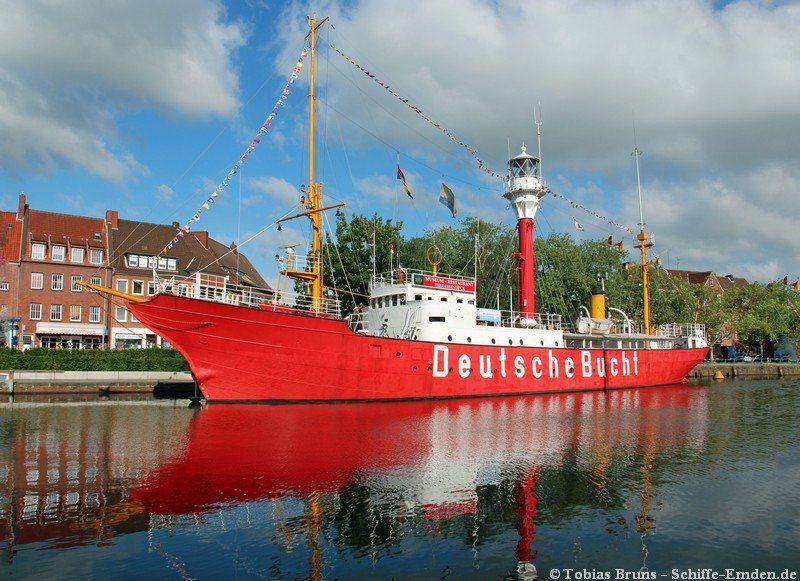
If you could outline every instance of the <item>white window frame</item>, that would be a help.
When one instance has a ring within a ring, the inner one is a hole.
[[[61,321],[63,314],[63,309],[61,304],[50,304],[50,321]]]
[[[70,322],[80,322],[82,318],[82,305],[70,305]]]
[[[58,245],[53,245],[51,248],[51,260],[53,261],[64,262],[66,255],[66,246]],[[57,257],[57,253],[59,256],[61,257]]]
[[[115,309],[115,320],[119,322],[127,322],[127,312],[128,312],[126,308],[118,305]]]
[[[32,243],[31,248],[31,260],[44,260],[45,258],[46,245],[42,243]]]
[[[84,287],[79,284],[82,279],[81,275],[71,275],[71,290],[74,292],[78,292],[82,291]]]
[[[133,295],[142,296],[144,295],[144,281],[138,280],[131,280],[131,292]],[[138,291],[136,290],[138,285]]]
[[[30,289],[43,289],[43,273],[37,272],[31,272],[31,276]]]
[[[42,316],[42,303],[30,303],[29,308],[29,320],[41,320]]]
[[[10,287],[8,282],[0,282],[0,291],[8,291]]]
[[[116,290],[122,292],[127,293],[128,291],[128,279],[117,279],[116,282],[115,286]]]
[[[89,323],[99,323],[101,315],[100,306],[89,306]]]
[[[85,249],[80,247],[72,247],[70,253],[70,261],[73,263],[78,263],[82,264],[85,259]]]
[[[51,290],[58,291],[63,290],[64,284],[64,274],[53,273],[51,279]]]
[[[103,262],[103,249],[94,249],[94,248],[90,250],[90,264],[97,264],[101,265]]]
[[[154,281],[148,281],[147,286],[147,296],[153,296],[156,294],[157,290],[157,283]]]
[[[102,281],[101,277],[97,276],[92,276],[90,280],[90,281],[92,284],[101,285],[102,283]]]

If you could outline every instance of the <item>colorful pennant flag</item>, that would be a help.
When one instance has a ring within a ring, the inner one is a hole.
[[[397,168],[397,179],[400,180],[408,196],[413,200],[413,195],[412,195],[408,186],[403,172],[398,163]]]
[[[442,182],[440,192],[439,201],[448,208],[451,212],[453,217],[457,216],[457,211],[455,203],[455,197],[451,189]]]
[[[178,230],[178,235],[159,252],[159,257],[172,248],[186,233],[190,232],[190,224],[199,221],[203,211],[209,209],[226,187],[233,177],[239,170],[247,159],[249,155],[261,141],[263,135],[267,134],[273,119],[277,116],[279,107],[284,105],[291,91],[291,86],[299,76],[300,71],[303,66],[303,59],[307,56],[309,47],[305,45],[290,75],[287,80],[281,93],[272,110],[244,152],[226,175],[222,182],[217,186],[207,199],[196,211],[183,227]]]

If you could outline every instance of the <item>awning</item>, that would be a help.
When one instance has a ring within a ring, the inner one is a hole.
[[[101,324],[60,323],[38,322],[36,325],[36,334],[78,335],[92,335],[101,336],[107,334],[105,326]]]
[[[141,335],[126,333],[118,333],[114,336],[114,340],[132,340],[141,341],[142,337]]]

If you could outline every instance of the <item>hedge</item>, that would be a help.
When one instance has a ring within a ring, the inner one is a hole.
[[[88,350],[77,350],[38,348],[29,349],[23,352],[7,348],[0,348],[0,370],[27,370],[96,371],[189,371],[188,364],[180,353],[171,349]]]

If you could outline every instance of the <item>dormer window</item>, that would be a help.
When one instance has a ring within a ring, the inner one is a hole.
[[[101,240],[101,233],[99,232],[94,232],[93,236],[94,240]]]
[[[36,260],[44,260],[45,256],[45,244],[39,243],[33,243],[31,246],[31,259]]]
[[[84,248],[72,247],[71,250],[71,257],[70,259],[72,263],[84,263]]]
[[[63,262],[65,259],[66,247],[62,246],[54,245],[51,250],[51,260],[56,261]]]

